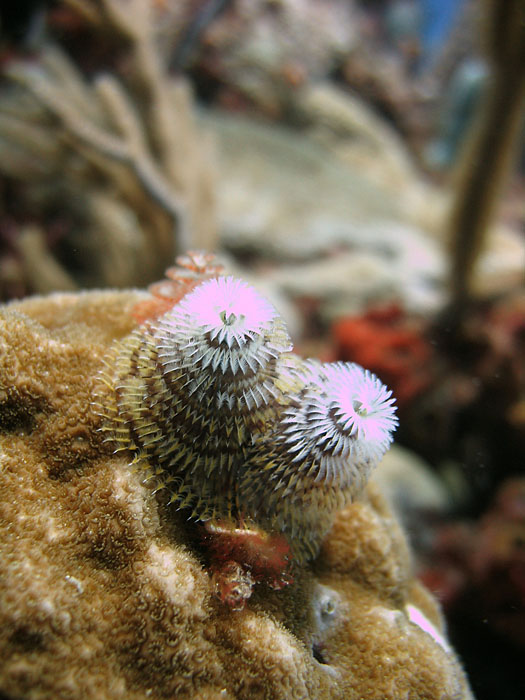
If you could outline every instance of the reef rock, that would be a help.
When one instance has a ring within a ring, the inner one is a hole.
[[[188,522],[130,468],[126,456],[114,455],[98,429],[102,420],[95,405],[96,385],[109,346],[135,328],[131,308],[145,296],[139,292],[96,292],[35,298],[0,308],[0,693],[6,698],[115,699],[195,698],[199,700],[316,698],[462,700],[472,698],[463,672],[444,635],[443,622],[435,601],[413,577],[405,538],[376,486],[371,482],[361,499],[340,511],[316,561],[293,568],[294,582],[278,592],[261,583],[243,610],[233,611],[216,598],[198,525]]]

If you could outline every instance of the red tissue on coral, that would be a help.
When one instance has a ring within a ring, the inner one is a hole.
[[[177,265],[166,270],[166,279],[148,286],[153,298],[142,301],[135,305],[132,311],[133,318],[141,324],[157,319],[168,311],[186,295],[205,280],[215,278],[222,274],[223,268],[215,259],[214,255],[196,251],[189,251],[186,255],[177,257],[176,261]]]
[[[205,534],[202,541],[208,550],[211,562],[210,567],[216,595],[224,603],[236,610],[241,610],[251,595],[253,587],[256,583],[263,582],[275,590],[280,590],[294,581],[290,573],[291,561],[289,544],[282,534],[270,534],[252,525],[245,527],[226,522],[218,523],[209,522],[204,525]]]

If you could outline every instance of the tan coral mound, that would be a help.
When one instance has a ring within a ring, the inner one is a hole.
[[[472,698],[459,664],[442,636],[442,620],[433,600],[411,576],[409,554],[402,533],[373,484],[362,499],[341,512],[316,562],[295,571],[295,582],[280,592],[259,585],[244,611],[233,612],[215,598],[196,529],[151,493],[122,457],[112,456],[96,430],[100,420],[93,405],[98,373],[110,343],[134,328],[129,309],[141,298],[139,292],[105,292],[34,299],[0,308],[0,691],[5,697],[71,699],[195,698],[204,700],[309,698],[455,700]]]

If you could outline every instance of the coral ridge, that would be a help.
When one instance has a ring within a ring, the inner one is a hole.
[[[133,309],[146,298],[140,292],[95,292],[28,299],[0,309],[0,689],[8,698],[71,700],[161,700],[174,697],[184,700],[308,700],[398,700],[403,697],[433,700],[473,700],[455,655],[439,641],[444,627],[438,608],[427,592],[413,578],[407,545],[395,519],[371,480],[359,498],[339,511],[315,561],[295,567],[293,584],[276,591],[265,585],[257,586],[243,610],[234,611],[214,597],[214,579],[195,526],[166,503],[165,490],[155,495],[140,469],[130,469],[125,453],[112,454],[101,427],[103,419],[94,403],[111,395],[98,374],[113,343],[135,338],[136,387],[146,380],[139,350],[148,352],[152,334],[141,332],[145,345],[138,344]],[[283,367],[290,369],[296,360],[283,357]],[[232,432],[243,423],[228,422]],[[158,381],[156,368],[148,380]]]

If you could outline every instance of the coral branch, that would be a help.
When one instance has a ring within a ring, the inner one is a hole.
[[[45,242],[45,236],[42,230],[35,226],[26,226],[20,232],[16,239],[15,247],[21,258],[23,268],[28,278],[32,279],[35,292],[44,294],[54,290],[69,291],[75,290],[77,286],[74,281],[59,262],[54,258],[47,248]]]
[[[55,47],[45,46],[36,62],[11,62],[5,72],[12,82],[10,91],[0,103],[0,152],[6,155],[0,163],[0,169],[11,177],[26,179],[31,172],[31,186],[38,190],[33,200],[40,202],[45,212],[59,208],[73,217],[75,232],[83,230],[82,246],[95,257],[83,259],[84,275],[80,282],[89,286],[107,283],[107,266],[102,256],[94,251],[97,244],[103,245],[104,236],[112,237],[113,211],[106,222],[103,215],[112,208],[104,205],[93,212],[90,206],[101,198],[90,193],[111,192],[127,216],[119,216],[120,229],[127,217],[130,235],[118,237],[126,249],[122,256],[131,263],[119,267],[121,275],[119,282],[125,285],[145,284],[159,278],[167,263],[177,251],[194,247],[215,247],[216,236],[214,159],[211,139],[196,127],[192,107],[191,93],[183,81],[169,76],[158,46],[155,10],[149,0],[134,0],[131,4],[107,0],[100,2],[70,2],[97,31],[111,32],[113,41],[132,55],[126,73],[106,72],[89,83],[67,57]]]

